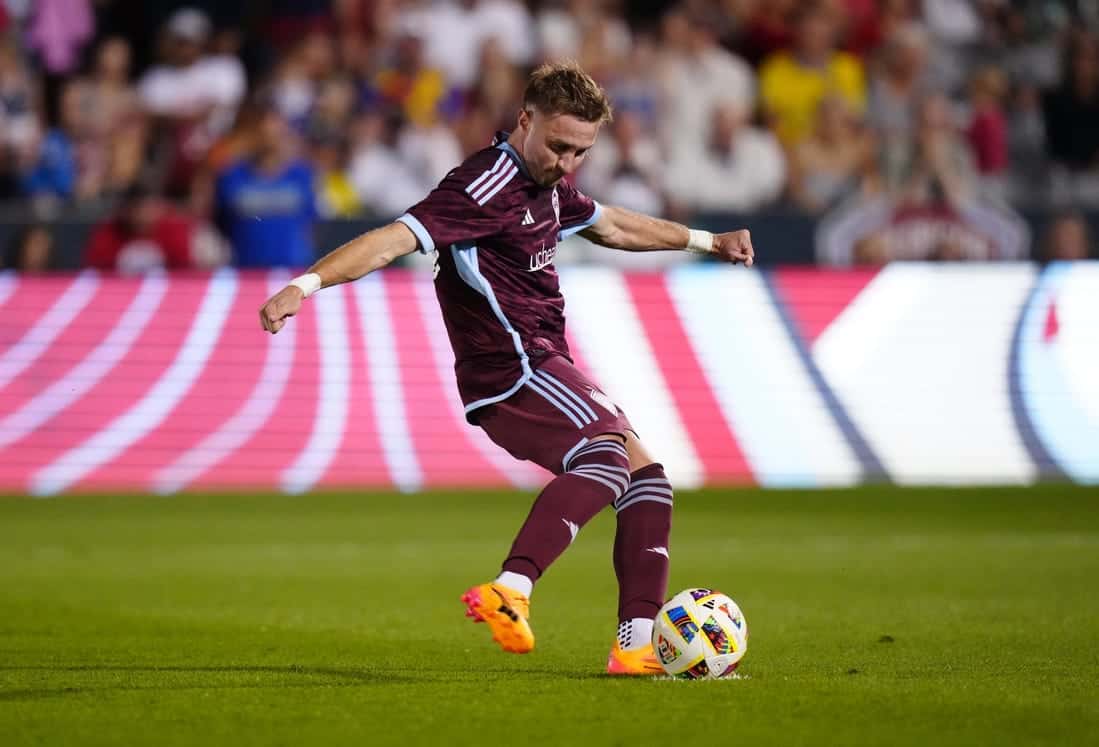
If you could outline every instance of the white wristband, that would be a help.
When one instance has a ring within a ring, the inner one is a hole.
[[[299,276],[292,279],[288,285],[296,287],[301,290],[306,299],[310,296],[320,290],[322,283],[320,276],[316,273],[308,273]]]
[[[714,234],[708,231],[696,229],[689,229],[689,237],[687,245],[685,248],[688,252],[707,254],[713,253],[713,246]]]

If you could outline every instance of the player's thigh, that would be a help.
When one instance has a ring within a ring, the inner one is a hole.
[[[507,400],[485,407],[477,423],[493,441],[517,458],[532,461],[558,475],[567,469],[569,457],[586,443],[601,438],[616,438],[625,443],[632,428],[620,409],[581,372],[566,359],[556,356],[542,363],[528,382]]]
[[[622,435],[610,433],[595,437],[591,441],[610,439],[624,441],[630,462],[630,471],[634,472],[652,464],[656,461],[647,450],[636,433],[632,430],[626,430]]]

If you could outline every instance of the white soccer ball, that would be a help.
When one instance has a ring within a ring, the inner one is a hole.
[[[668,674],[684,679],[723,678],[733,673],[746,652],[748,636],[747,623],[738,605],[726,595],[709,589],[687,589],[675,595],[661,609],[655,619],[653,633],[653,647],[663,667]]]

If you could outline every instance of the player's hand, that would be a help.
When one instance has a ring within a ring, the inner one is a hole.
[[[719,257],[734,264],[742,262],[749,267],[754,264],[754,250],[748,230],[744,229],[715,235],[714,240],[714,250]]]
[[[297,287],[292,285],[286,287],[270,298],[261,308],[259,312],[263,329],[273,334],[277,333],[285,324],[287,319],[295,315],[300,310],[305,294]]]

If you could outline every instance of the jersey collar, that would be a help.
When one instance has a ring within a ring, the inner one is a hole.
[[[507,153],[511,159],[516,165],[520,171],[528,180],[533,181],[524,161],[513,146],[508,141],[510,133],[506,131],[498,131],[494,138],[493,145],[494,147]]]

